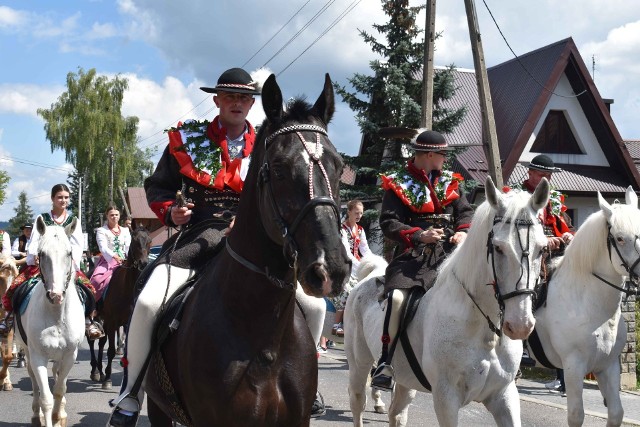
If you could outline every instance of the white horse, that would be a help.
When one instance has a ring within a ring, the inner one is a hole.
[[[67,377],[76,359],[78,346],[84,337],[84,310],[76,290],[75,279],[75,270],[71,254],[71,246],[69,238],[78,223],[75,218],[71,224],[64,228],[57,226],[46,226],[42,218],[38,217],[36,227],[41,236],[38,247],[39,264],[42,278],[36,285],[22,318],[25,335],[24,337],[16,324],[16,337],[24,343],[28,363],[27,365],[33,388],[32,425],[59,426],[66,426],[65,398]],[[53,377],[55,382],[52,393],[49,388],[47,367],[49,360],[53,360]]]
[[[514,381],[522,353],[522,341],[534,328],[531,296],[534,283],[540,269],[542,248],[547,244],[543,229],[538,220],[538,211],[548,203],[549,183],[544,179],[532,196],[524,192],[500,194],[488,177],[485,184],[487,201],[478,207],[466,240],[443,264],[434,287],[426,293],[407,332],[418,363],[431,385],[438,422],[444,426],[457,426],[459,409],[472,401],[483,402],[499,426],[520,426],[520,411],[518,393]],[[349,364],[349,393],[354,426],[363,426],[362,414],[366,405],[366,383],[372,364],[381,352],[380,334],[385,313],[378,301],[381,291],[375,278],[369,278],[354,288],[349,297],[345,311],[345,347]],[[406,425],[408,407],[415,395],[415,390],[426,391],[410,367],[403,347],[399,343],[393,361],[396,383],[389,411],[389,420],[392,427]]]
[[[637,282],[640,271],[640,213],[637,196],[630,186],[626,192],[626,204],[608,204],[598,192],[600,210],[588,217],[575,236],[553,274],[549,285],[546,304],[537,310],[535,329],[547,359],[555,366],[564,369],[568,411],[568,425],[581,426],[585,417],[582,397],[584,376],[590,372],[594,373],[608,409],[607,426],[620,426],[623,419],[623,410],[619,394],[620,382],[619,356],[626,341],[626,327],[620,310],[623,276],[629,276]]]

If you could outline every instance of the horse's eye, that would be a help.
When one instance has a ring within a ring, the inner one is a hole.
[[[495,246],[495,251],[499,254],[501,255],[505,253],[503,251],[499,246]]]
[[[623,242],[624,244],[624,238],[620,236],[616,238],[617,242],[622,244]]]

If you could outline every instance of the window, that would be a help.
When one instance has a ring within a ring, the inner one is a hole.
[[[534,142],[530,151],[534,152],[547,153],[576,154],[583,154],[567,120],[563,111],[557,110],[550,110]]]

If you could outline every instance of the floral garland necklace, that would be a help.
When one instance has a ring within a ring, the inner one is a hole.
[[[120,258],[124,258],[124,254],[119,237],[121,234],[122,230],[120,226],[116,225],[118,230],[117,233],[110,227],[109,228],[110,232],[114,235],[113,246],[114,244],[114,251]]]
[[[172,128],[168,131],[182,131],[184,136],[183,144],[181,148],[189,154],[195,168],[201,171],[208,173],[211,177],[211,184],[222,167],[221,160],[222,151],[219,146],[212,144],[206,134],[206,130],[210,123],[207,119],[201,121],[195,120],[187,120],[178,128]]]
[[[424,204],[431,201],[430,189],[428,182],[421,182],[413,177],[409,171],[404,166],[397,169],[387,176],[395,181],[399,186],[406,197],[416,209],[420,209]],[[454,176],[453,172],[447,170],[443,170],[433,188],[438,199],[442,204],[446,199],[446,191],[449,185],[455,181],[461,181],[458,177]]]

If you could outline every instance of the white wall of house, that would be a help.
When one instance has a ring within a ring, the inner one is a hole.
[[[584,154],[564,154],[546,153],[555,163],[600,166],[609,166],[601,147],[579,103],[577,97],[573,96],[573,91],[564,73],[553,92],[563,96],[552,95],[526,145],[520,160],[522,162],[528,162],[539,153],[529,151],[530,150],[550,110],[559,110],[563,112],[581,149]]]

